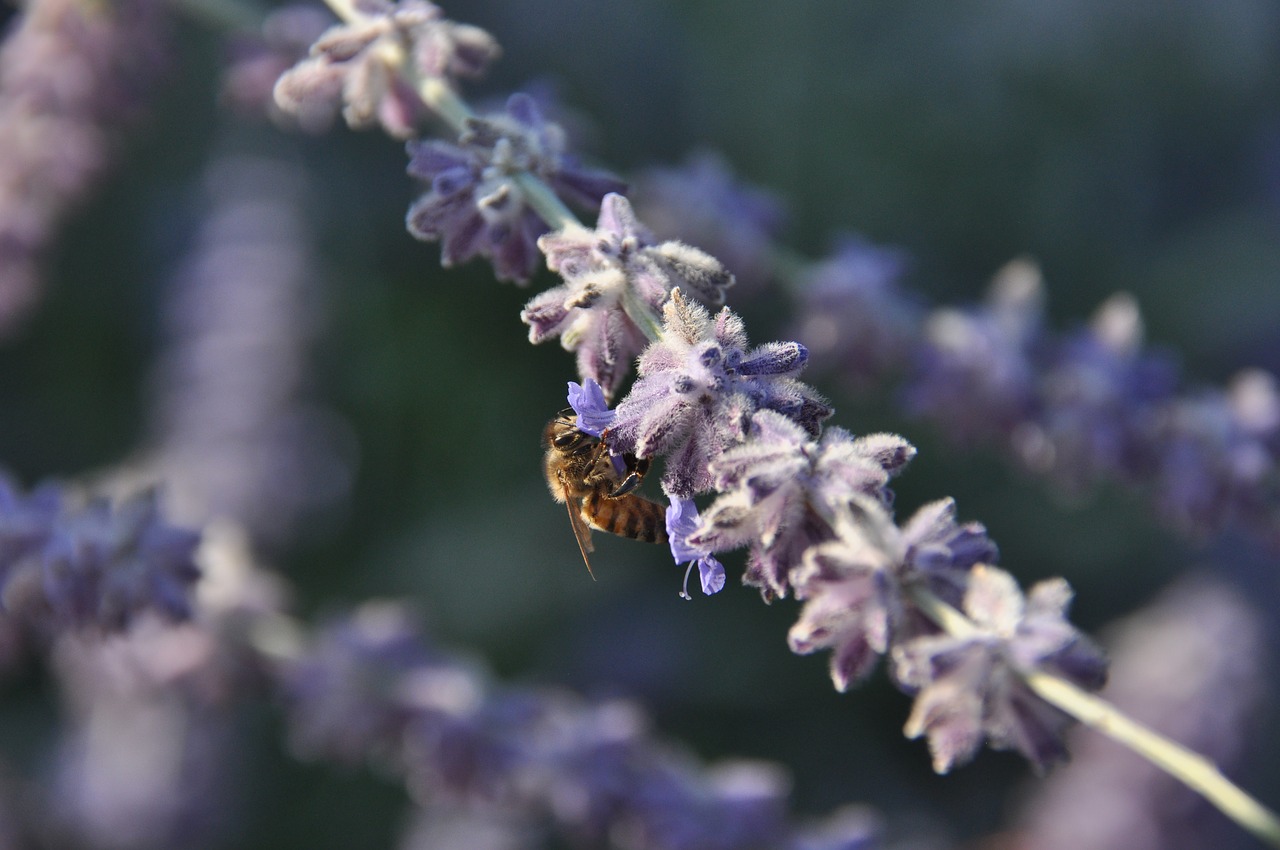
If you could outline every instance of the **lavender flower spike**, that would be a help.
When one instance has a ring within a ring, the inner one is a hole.
[[[687,301],[677,289],[664,309],[665,325],[662,339],[649,347],[640,358],[639,375],[629,395],[618,405],[608,441],[613,450],[643,457],[666,456],[667,462],[662,484],[669,497],[686,499],[712,488],[711,460],[746,439],[752,414],[761,409],[774,410],[797,423],[814,437],[832,410],[812,388],[795,379],[807,361],[807,350],[797,343],[770,343],[750,350],[741,319],[724,307],[713,319],[703,307]]]
[[[389,134],[400,139],[411,137],[424,113],[423,100],[406,79],[406,70],[421,80],[444,79],[455,76],[479,76],[500,50],[495,40],[485,30],[444,20],[440,8],[425,0],[355,0],[356,20],[329,28],[311,48],[311,55],[281,76],[275,87],[275,99],[281,110],[299,115],[304,126],[317,124],[319,118],[330,119],[340,103],[344,118],[354,130],[380,123]]]
[[[1016,749],[1040,770],[1067,755],[1062,737],[1072,718],[1034,694],[1022,677],[1036,669],[1050,673],[1091,691],[1101,687],[1107,675],[1104,655],[1064,619],[1072,594],[1065,581],[1058,579],[1038,583],[1025,599],[1012,576],[996,568],[980,565],[973,568],[963,610],[976,627],[972,635],[925,636],[895,648],[893,655],[896,679],[919,692],[904,732],[911,738],[927,735],[935,770],[941,774],[972,757],[985,739],[996,749]]]
[[[751,546],[744,583],[761,588],[767,598],[787,596],[790,570],[798,566],[806,549],[834,537],[831,521],[839,509],[859,497],[869,497],[888,506],[893,498],[886,484],[915,454],[915,448],[897,435],[879,434],[858,438],[837,427],[826,430],[820,441],[814,441],[800,425],[771,409],[755,413],[748,440],[711,460],[710,468],[719,497],[711,506],[691,541],[712,551],[723,551],[745,545]]]
[[[689,567],[685,576],[685,586],[679,595],[686,600],[691,598],[687,591],[688,574],[695,562],[699,568],[700,580],[704,594],[711,595],[723,589],[726,580],[723,566],[707,549],[698,547],[691,542],[691,536],[699,526],[698,510],[692,500],[673,499],[666,512],[666,526],[673,558],[677,564],[688,563]]]
[[[612,193],[603,199],[596,230],[568,229],[540,238],[538,245],[546,255],[549,269],[560,273],[566,282],[535,297],[525,307],[520,318],[530,326],[530,342],[537,343],[558,335],[565,350],[576,351],[580,375],[598,381],[609,396],[621,385],[631,360],[642,351],[651,338],[644,325],[657,325],[656,319],[674,286],[712,303],[723,303],[725,288],[733,284],[733,277],[714,257],[677,242],[656,242],[651,233],[636,217],[627,198]]]
[[[405,220],[410,233],[421,240],[442,242],[442,264],[447,267],[481,255],[492,259],[498,279],[526,283],[538,267],[539,259],[537,239],[549,229],[520,182],[524,174],[540,178],[557,196],[594,211],[607,193],[622,190],[626,185],[609,175],[583,168],[566,152],[567,140],[561,127],[544,119],[533,98],[519,92],[508,99],[505,113],[470,120],[457,145],[435,140],[409,142],[409,174],[429,183],[429,191],[412,204]]]

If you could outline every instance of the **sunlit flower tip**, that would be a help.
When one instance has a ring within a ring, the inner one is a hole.
[[[1071,592],[1061,580],[1038,584],[1025,599],[1011,575],[997,569],[981,565],[973,567],[962,611],[977,628],[975,635],[938,635],[919,637],[893,649],[894,676],[901,685],[918,693],[904,732],[910,737],[927,736],[936,772],[943,773],[971,759],[985,740],[995,749],[1016,749],[1039,770],[1066,756],[1062,735],[1072,720],[1033,692],[1022,677],[1032,671],[1047,671],[1088,690],[1097,690],[1105,680],[1106,663],[1101,653],[1064,619]]]
[[[425,0],[362,0],[355,4],[359,19],[330,28],[311,46],[311,55],[281,76],[275,87],[275,100],[282,110],[312,117],[327,109],[331,115],[340,106],[350,127],[363,128],[380,122],[389,134],[403,139],[413,135],[426,107],[406,78],[411,75],[424,79],[479,75],[500,50],[494,40],[482,29],[445,20],[439,8]]]
[[[572,381],[568,383],[568,403],[577,415],[577,426],[579,430],[596,437],[600,437],[613,421],[615,411],[609,410],[602,388],[595,380],[587,377],[582,385]]]

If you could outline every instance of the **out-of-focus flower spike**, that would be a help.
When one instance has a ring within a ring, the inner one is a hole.
[[[82,505],[61,491],[46,487],[25,498],[8,482],[0,484],[0,593],[5,615],[19,620],[42,634],[87,627],[113,632],[125,628],[143,612],[154,612],[168,619],[185,619],[191,615],[191,590],[200,573],[193,559],[199,537],[196,533],[171,526],[160,516],[153,492],[113,504],[101,498]]]
[[[803,273],[800,292],[800,320],[793,335],[813,351],[816,369],[856,391],[882,380],[906,367],[919,344],[924,316],[923,300],[902,289],[901,281],[909,265],[904,251],[874,244],[859,235],[841,236],[828,258],[812,265]]]
[[[86,3],[79,0],[29,0],[8,25],[0,52],[0,337],[14,332],[40,297],[42,259],[61,222],[87,194],[111,162],[119,134],[141,110],[143,97],[154,88],[168,55],[168,5],[154,0],[117,0],[107,3]]]

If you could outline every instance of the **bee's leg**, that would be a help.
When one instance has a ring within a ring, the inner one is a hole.
[[[642,476],[634,472],[630,472],[621,480],[617,486],[610,491],[609,496],[612,498],[617,498],[631,492],[637,488],[641,482]]]

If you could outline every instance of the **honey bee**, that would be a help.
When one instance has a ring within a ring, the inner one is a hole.
[[[545,476],[553,498],[567,505],[571,525],[589,573],[594,577],[587,555],[593,550],[591,530],[596,529],[632,539],[656,543],[667,542],[664,506],[633,492],[640,484],[650,465],[649,459],[639,459],[630,454],[611,455],[603,440],[577,429],[577,416],[565,411],[547,424],[543,435]]]

